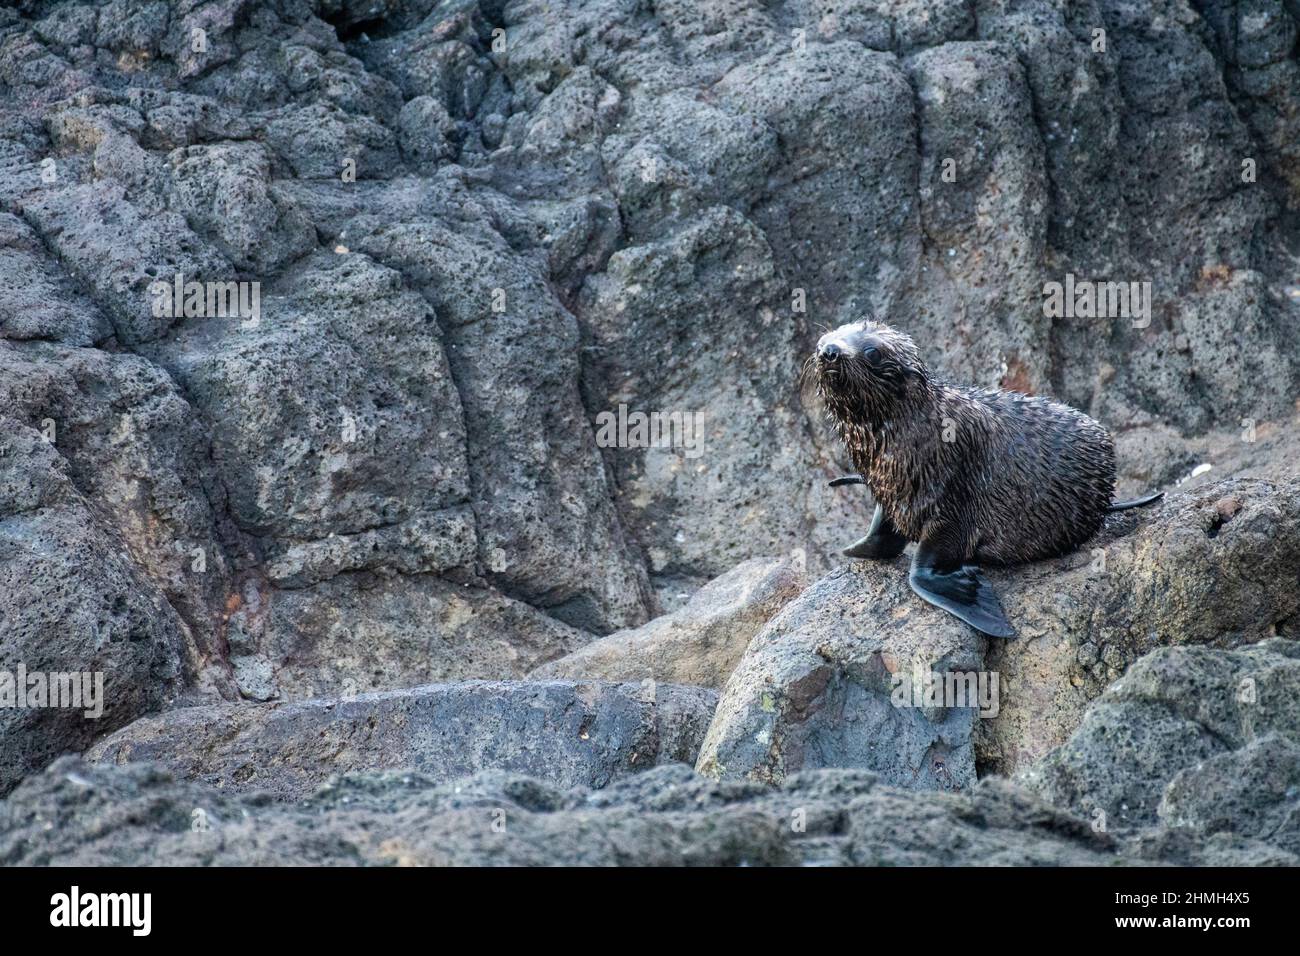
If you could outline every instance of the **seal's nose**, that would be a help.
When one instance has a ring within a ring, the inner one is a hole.
[[[827,343],[820,347],[819,355],[822,361],[830,363],[838,360],[842,353],[842,349],[837,345],[833,343]]]

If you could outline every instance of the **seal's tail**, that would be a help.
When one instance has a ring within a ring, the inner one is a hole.
[[[1144,506],[1148,505],[1164,497],[1164,491],[1159,491],[1144,497],[1127,501],[1119,502],[1113,502],[1106,511],[1110,512],[1116,512]]]

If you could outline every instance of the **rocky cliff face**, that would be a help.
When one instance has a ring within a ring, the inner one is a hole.
[[[482,770],[466,791],[520,806],[533,835],[500,858],[526,863],[558,833],[627,825],[651,860],[929,862],[890,851],[886,837],[951,819],[1003,862],[1188,856],[1187,832],[1260,863],[1297,850],[1263,825],[1286,812],[1244,796],[1199,803],[1190,777],[1144,776],[1109,750],[1115,681],[1141,661],[1198,646],[1196,665],[1235,674],[1261,638],[1281,657],[1297,635],[1300,334],[1300,6],[1284,0],[929,0],[914,2],[314,0],[60,3],[24,0],[0,15],[0,666],[105,674],[102,718],[67,709],[0,709],[0,794],[11,792],[0,860],[294,859],[309,821],[367,828],[327,795],[232,857],[125,829],[111,848],[29,830],[67,790],[103,799],[175,801],[161,834],[200,804],[240,817],[245,784],[300,801],[334,771],[388,812],[415,800],[394,859],[487,860],[491,842],[450,849],[413,835],[419,815],[464,813],[451,778]],[[1054,395],[1101,419],[1117,436],[1121,494],[1167,486],[1161,507],[1121,518],[1077,555],[995,575],[1021,639],[994,646],[912,597],[900,562],[844,567],[836,549],[863,533],[871,502],[856,490],[824,487],[847,463],[798,370],[819,329],[867,314],[908,330],[933,368],[962,381]],[[1179,737],[1219,782],[1289,764],[1295,726],[1250,722],[1202,747]],[[894,707],[895,676],[919,667],[1001,675],[997,716],[957,707]],[[1121,315],[1047,307],[1049,284],[1121,283],[1134,294]],[[780,825],[790,787],[834,821],[794,842]],[[1146,808],[1119,843],[1077,822],[1118,800]],[[1128,703],[1140,747],[1157,747],[1171,718]],[[665,416],[673,442],[638,439],[628,415]],[[622,862],[618,840],[574,861]],[[1047,836],[1009,838],[1030,820],[1052,819]],[[140,758],[170,765],[177,780],[125,765]],[[980,775],[1032,780],[1038,797]],[[389,853],[352,847],[353,863]]]

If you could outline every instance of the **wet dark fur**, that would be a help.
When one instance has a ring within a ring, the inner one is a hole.
[[[910,541],[927,540],[946,554],[981,563],[1009,564],[1057,556],[1075,548],[1097,533],[1112,502],[1115,477],[1114,447],[1108,432],[1090,416],[1056,402],[997,389],[954,386],[932,377],[909,336],[883,325],[859,323],[863,335],[877,350],[874,365],[861,355],[843,360],[832,374],[813,358],[808,367],[855,465],[897,530]],[[951,442],[943,441],[946,419],[951,420]]]

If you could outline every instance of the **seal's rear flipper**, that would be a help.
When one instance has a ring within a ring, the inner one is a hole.
[[[1110,505],[1107,510],[1109,512],[1116,512],[1133,508],[1141,507],[1152,503],[1162,498],[1164,494],[1163,490],[1140,498],[1122,502],[1115,502]]]
[[[862,475],[854,474],[840,477],[829,481],[828,486],[833,488],[851,484],[865,484],[865,479]]]
[[[926,601],[954,615],[986,635],[1007,638],[1016,636],[1014,630],[1005,617],[996,594],[984,579],[978,567],[945,562],[927,546],[923,545],[917,549],[909,576],[909,583],[914,591]]]
[[[853,558],[890,559],[898,556],[904,549],[908,540],[897,531],[891,521],[884,514],[882,508],[878,503],[868,532],[862,539],[842,551],[845,555]]]

